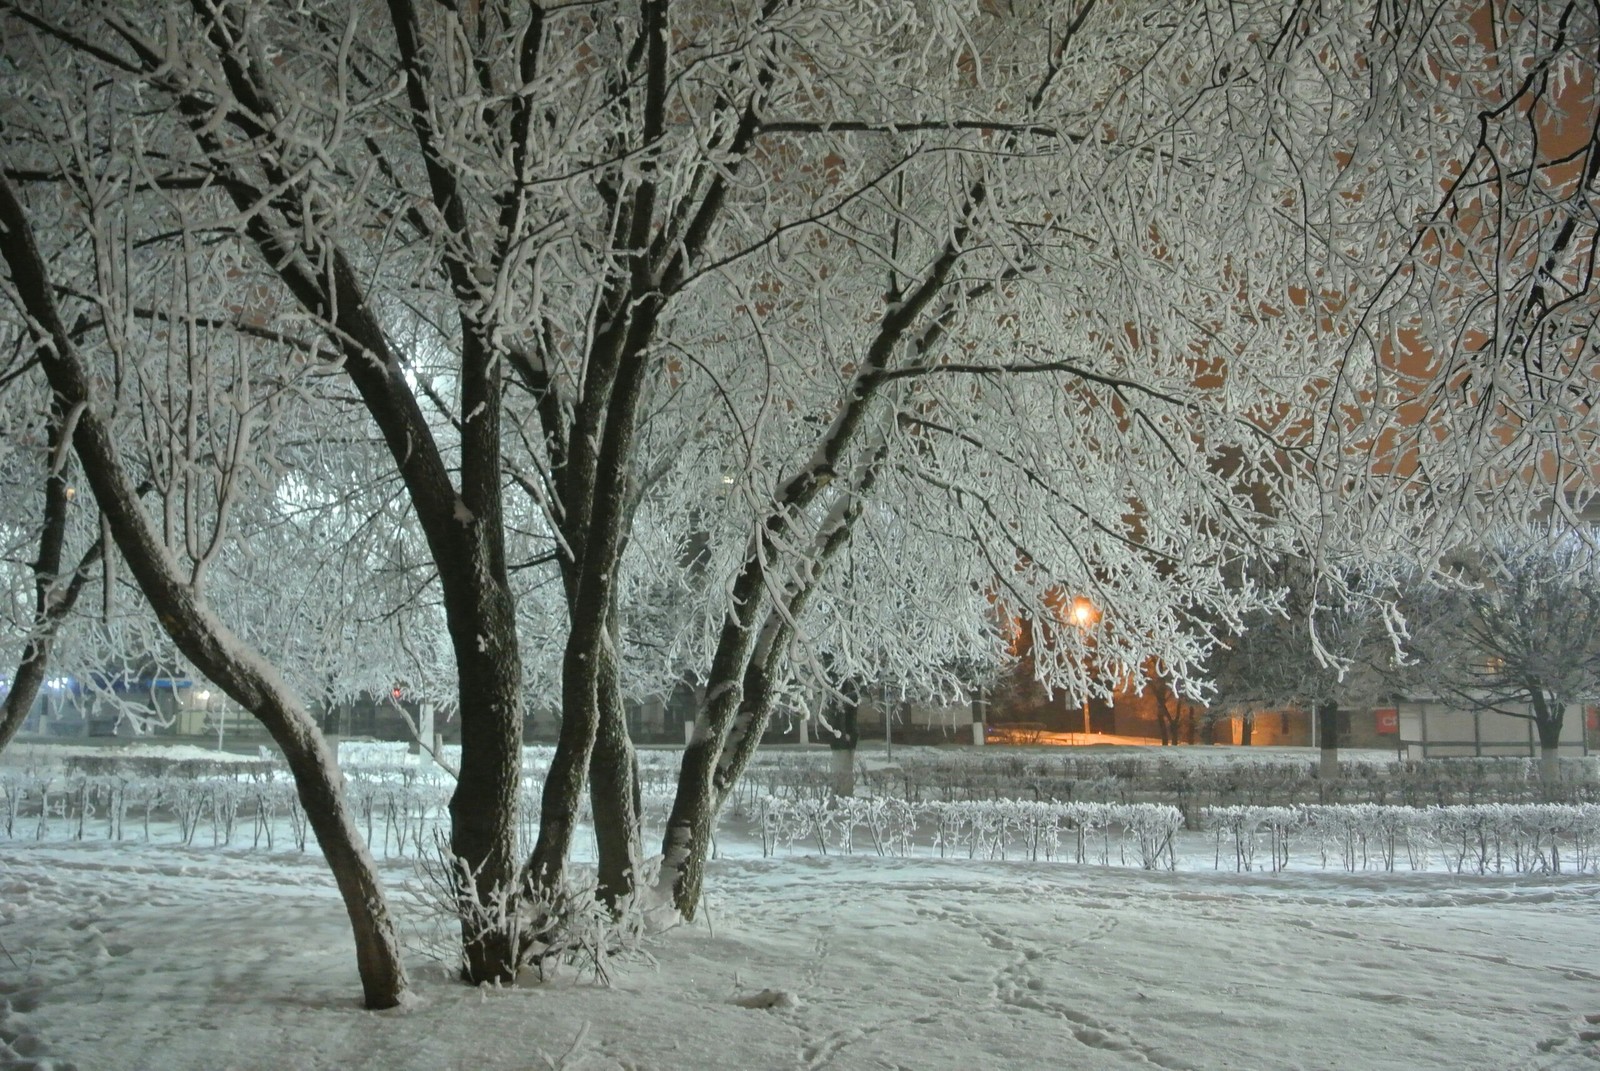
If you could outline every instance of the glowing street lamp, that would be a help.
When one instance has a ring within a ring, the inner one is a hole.
[[[1080,596],[1074,599],[1070,611],[1070,615],[1074,623],[1086,633],[1094,622],[1096,614],[1093,604],[1086,598]],[[1090,709],[1089,698],[1086,691],[1083,702],[1083,731],[1086,738],[1091,732]]]

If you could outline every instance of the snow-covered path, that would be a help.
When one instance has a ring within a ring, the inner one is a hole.
[[[1586,1016],[1600,1012],[1600,888],[1593,879],[1461,878],[1447,874],[1162,874],[1050,864],[801,856],[725,859],[713,865],[711,922],[661,936],[650,946],[659,963],[623,966],[610,990],[566,980],[534,988],[479,993],[453,984],[439,966],[417,960],[418,1005],[380,1015],[359,1010],[351,946],[339,903],[316,857],[136,845],[10,842],[0,866],[1,1067],[8,1069],[496,1069],[903,1068],[1480,1069],[1600,1067],[1600,1045]],[[777,1007],[751,1009],[736,1002],[773,989]]]

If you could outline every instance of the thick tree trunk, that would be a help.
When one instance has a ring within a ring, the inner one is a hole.
[[[449,806],[451,821],[450,848],[458,873],[454,874],[462,934],[462,979],[472,984],[509,982],[515,979],[519,961],[517,820],[521,782],[521,672],[513,624],[507,607],[497,610],[485,608],[469,638],[453,619],[451,630],[459,669],[458,692],[461,712],[461,763]]]
[[[1546,788],[1547,794],[1555,794],[1559,787],[1561,778],[1559,752],[1559,747],[1555,745],[1542,745],[1540,751],[1539,768],[1541,784]]]
[[[830,787],[835,796],[850,797],[855,794],[855,773],[856,751],[853,747],[830,747]]]
[[[1317,719],[1319,754],[1319,779],[1326,783],[1336,780],[1340,777],[1340,769],[1338,757],[1339,735],[1339,708],[1336,702],[1325,702],[1317,706]]]
[[[542,794],[539,833],[525,872],[525,887],[535,896],[550,901],[561,888],[587,781],[596,828],[602,898],[616,905],[632,892],[640,861],[636,800],[635,753],[628,734],[615,661],[614,581],[621,555],[621,475],[607,491],[616,502],[597,512],[578,577],[570,582],[569,604],[574,621],[562,661],[562,724]]]
[[[214,618],[186,583],[138,502],[138,493],[125,473],[112,434],[93,407],[88,375],[58,314],[48,274],[24,212],[8,180],[0,174],[0,249],[28,314],[42,334],[39,352],[42,366],[60,402],[76,418],[71,423],[72,442],[119,549],[165,630],[192,664],[264,723],[286,758],[309,822],[333,873],[351,922],[365,1001],[369,1008],[388,1008],[403,1002],[407,981],[383,886],[344,800],[342,775],[325,747],[311,715],[290,696],[276,673]]]
[[[612,645],[607,645],[597,682],[599,705],[596,738],[590,765],[590,793],[598,857],[596,897],[616,912],[633,895],[640,872],[641,857],[640,812],[642,806],[637,756],[629,734]]]
[[[708,724],[697,723],[693,739],[686,747],[681,764],[676,794],[664,835],[660,885],[670,890],[674,906],[683,919],[691,921],[695,917],[702,888],[712,829],[718,805],[713,782],[719,750]]]
[[[759,559],[750,559],[734,585],[731,611],[725,619],[707,683],[705,718],[697,718],[695,729],[682,757],[677,789],[664,834],[659,885],[671,889],[672,901],[683,919],[692,920],[697,908],[711,832],[721,802],[714,779],[733,728],[742,723],[748,731],[763,717],[759,697],[746,697],[747,676],[766,664],[771,643],[786,632],[769,618],[763,632],[763,648],[751,658],[755,608],[763,572]],[[746,711],[747,698],[755,698],[756,706]],[[747,741],[752,750],[757,741]]]
[[[830,719],[832,732],[827,739],[831,755],[831,787],[836,796],[849,797],[854,795],[856,750],[859,740],[859,702],[852,688],[845,686],[845,700],[836,706]]]
[[[549,901],[558,892],[565,878],[565,864],[575,832],[588,771],[598,731],[598,705],[596,668],[591,658],[569,646],[563,660],[562,719],[554,754],[547,772],[541,798],[539,832],[525,872],[524,887],[533,896]]]
[[[606,769],[590,794],[603,793],[595,818],[605,826],[599,846],[608,896],[624,896],[638,867],[637,833],[629,834],[627,814],[632,808],[632,754],[616,680],[616,585],[633,505],[629,494],[633,445],[648,363],[646,358],[664,298],[657,292],[632,303],[618,290],[616,306],[592,345],[584,395],[565,443],[563,476],[563,533],[571,558],[564,576],[571,626],[562,660],[562,726],[542,798],[539,834],[524,876],[534,895],[549,899],[562,885],[585,783],[590,774],[599,737],[605,734],[603,763],[623,762],[622,769]],[[630,239],[631,248],[643,249],[642,232]],[[636,222],[648,225],[648,211]]]
[[[386,892],[378,876],[376,866],[361,838],[344,795],[344,783],[333,756],[325,746],[309,713],[297,707],[280,718],[262,718],[285,757],[296,784],[299,799],[340,890],[353,931],[365,1006],[375,1010],[402,1004],[408,989],[398,938],[389,912]]]
[[[1539,774],[1542,787],[1547,798],[1553,799],[1559,795],[1561,776],[1559,758],[1560,739],[1564,722],[1565,704],[1550,695],[1542,687],[1530,686],[1529,691],[1535,724],[1540,746]]]

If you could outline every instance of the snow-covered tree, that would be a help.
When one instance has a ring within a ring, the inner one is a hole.
[[[7,536],[11,562],[25,546],[37,551],[30,564],[33,593],[31,612],[14,621],[14,634],[23,638],[21,650],[10,660],[14,667],[0,711],[0,751],[14,738],[28,715],[46,679],[51,651],[62,625],[80,598],[105,547],[97,537],[73,564],[66,555],[70,523],[69,516],[74,491],[70,482],[67,416],[59,406],[45,406],[46,424],[34,449],[16,448],[21,444],[11,444],[10,473],[36,473],[41,490],[39,506],[32,510],[18,501],[15,512],[8,511]],[[26,541],[35,528],[17,521],[37,516],[38,520],[36,542]],[[17,438],[34,437],[19,427],[6,429]],[[13,482],[7,491],[13,493],[21,489]],[[20,570],[8,566],[7,574],[20,574]],[[15,412],[29,413],[28,407],[18,406]],[[13,401],[20,390],[11,391]]]
[[[48,378],[63,428],[70,427],[73,443],[104,519],[152,609],[189,660],[262,720],[282,750],[293,773],[305,811],[337,881],[352,922],[363,988],[369,1007],[391,1007],[405,994],[406,977],[380,878],[342,797],[342,779],[308,712],[265,659],[223,624],[204,603],[203,578],[225,531],[231,492],[221,491],[211,539],[195,543],[193,516],[163,531],[143,505],[115,437],[115,410],[93,379],[78,343],[63,318],[52,271],[9,176],[0,175],[0,253],[9,268],[11,292],[28,325],[41,368]],[[236,442],[248,440],[247,409],[237,412]],[[216,406],[207,408],[207,422],[220,412]],[[204,467],[192,474],[204,479]]]
[[[1212,710],[1236,710],[1248,717],[1260,709],[1296,708],[1314,715],[1320,754],[1320,774],[1325,780],[1338,777],[1339,709],[1369,704],[1393,688],[1388,671],[1396,657],[1397,621],[1382,609],[1394,601],[1372,569],[1368,574],[1319,575],[1302,559],[1286,558],[1252,579],[1276,593],[1281,602],[1247,613],[1237,634],[1223,637],[1208,661]]]
[[[277,514],[288,481],[228,461],[228,448],[255,449],[253,390],[318,413],[353,387],[338,433],[358,405],[386,460],[354,483],[405,489],[406,571],[427,576],[447,631],[464,753],[451,809],[468,979],[503,980],[517,969],[519,897],[538,905],[559,888],[586,779],[595,816],[603,897],[623,903],[641,868],[623,687],[671,672],[704,681],[707,699],[663,844],[662,881],[681,913],[693,914],[716,813],[809,648],[862,659],[835,668],[912,677],[998,647],[997,622],[1028,616],[1048,682],[1087,694],[1160,663],[1179,678],[1197,673],[1211,624],[1235,625],[1254,599],[1225,580],[1237,563],[1299,547],[1325,568],[1361,542],[1446,542],[1554,440],[1591,450],[1578,415],[1546,402],[1583,385],[1586,302],[1548,297],[1586,292],[1584,188],[1556,177],[1591,162],[1588,141],[1559,150],[1517,128],[1592,73],[1596,16],[1580,6],[1361,4],[1323,10],[1296,4],[714,0],[542,4],[215,0],[146,4],[17,0],[2,8],[11,284],[56,393],[81,412],[73,438],[124,557],[197,666],[217,629],[195,590],[229,551],[233,525],[173,523],[140,505],[103,429],[109,397],[168,432],[200,422],[214,449],[184,430],[181,475],[217,518],[250,500]],[[1481,292],[1456,280],[1498,234],[1518,241],[1495,270],[1515,274],[1557,216],[1573,228],[1538,264],[1537,336],[1558,381],[1506,378],[1501,343],[1452,332]],[[900,549],[873,561],[872,583],[949,596],[925,618],[942,649],[860,642],[828,593],[844,547],[877,522]],[[558,664],[562,724],[531,861],[516,859],[515,813],[525,660]],[[201,667],[300,749],[297,774],[315,781],[324,758],[287,685],[220,664]],[[1102,612],[1092,631],[1057,618],[1061,591],[1085,592]],[[1475,364],[1473,381],[1437,370],[1459,359]],[[672,592],[678,614],[648,606],[650,592]],[[117,392],[129,378],[184,390]],[[309,461],[291,461],[303,481],[329,478]],[[529,634],[560,648],[530,655]]]
[[[1567,711],[1600,697],[1600,556],[1590,539],[1526,529],[1492,534],[1482,546],[1451,557],[1442,583],[1413,585],[1407,599],[1416,663],[1404,673],[1406,683],[1434,692],[1460,709],[1484,710],[1533,722],[1541,748],[1541,778],[1556,780],[1560,739]]]

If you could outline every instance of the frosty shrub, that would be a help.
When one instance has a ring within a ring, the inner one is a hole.
[[[1024,800],[940,801],[917,803],[879,797],[789,798],[768,795],[758,802],[755,811],[765,854],[803,843],[825,854],[831,850],[851,853],[862,833],[879,855],[907,856],[922,846],[942,857],[960,855],[973,859],[1069,860],[1073,861],[1172,869],[1176,864],[1172,841],[1184,822],[1175,807],[1146,804],[1103,804]]]
[[[1594,872],[1600,862],[1600,802],[1522,803],[1522,788],[1537,784],[1533,763],[1499,760],[1429,763],[1423,806],[1377,802],[1196,805],[1190,794],[1188,811],[1165,802],[1006,797],[939,799],[969,791],[999,792],[1007,786],[1029,794],[1051,770],[1099,774],[1124,786],[1117,795],[1143,795],[1150,778],[1170,791],[1169,770],[1143,759],[1119,761],[976,755],[912,759],[890,780],[895,792],[839,798],[827,786],[827,754],[780,752],[755,764],[751,782],[778,788],[730,808],[729,822],[746,823],[767,856],[785,850],[906,857],[917,853],[977,859],[1051,861],[1172,869],[1178,866],[1175,840],[1186,825],[1207,831],[1215,868],[1276,871],[1292,865],[1387,871],[1440,867],[1457,874]],[[291,781],[278,763],[140,760],[120,764],[98,756],[92,765],[32,762],[0,767],[0,834],[9,839],[133,839],[199,846],[305,851],[315,843]],[[402,744],[347,744],[340,750],[352,812],[375,854],[435,863],[437,839],[448,831],[449,775],[434,765],[406,765]],[[665,778],[673,752],[641,752],[641,820],[646,829],[664,828],[675,796]],[[526,846],[537,832],[537,789],[549,748],[529,748],[525,756],[519,836]],[[562,930],[591,926],[582,896],[570,889],[556,902],[529,909]],[[1400,764],[1369,764],[1346,780],[1389,786],[1389,795],[1415,773]],[[1515,801],[1431,805],[1429,798],[1503,792]],[[1248,782],[1258,766],[1238,763],[1206,774]],[[565,947],[572,939],[551,934],[529,946]],[[1259,789],[1292,763],[1266,763],[1269,776],[1253,782]],[[491,922],[500,908],[491,903],[471,906]],[[951,773],[941,784],[924,774]],[[589,822],[586,800],[576,816]]]
[[[894,763],[860,764],[856,777],[862,793],[895,797],[911,802],[1016,799],[1168,803],[1192,817],[1204,809],[1226,806],[1283,806],[1348,803],[1427,805],[1539,802],[1547,800],[1534,760],[1518,758],[1476,758],[1401,762],[1345,761],[1338,781],[1319,779],[1315,762],[1239,757],[1231,761],[1199,762],[1162,758],[1085,756],[1068,749],[1045,749],[1021,754],[998,748],[948,750],[910,747],[896,752]],[[822,798],[832,794],[827,754],[784,751],[758,754],[747,771],[743,800],[747,807],[762,796]],[[1560,783],[1552,789],[1563,802],[1578,803],[1600,799],[1600,781],[1594,759],[1563,759]]]
[[[610,985],[615,964],[628,958],[649,960],[640,943],[646,931],[644,913],[628,905],[616,913],[595,899],[592,876],[576,870],[557,896],[545,900],[528,895],[482,897],[472,875],[461,872],[462,861],[449,850],[448,832],[436,828],[431,846],[416,855],[415,879],[408,888],[418,910],[412,913],[411,946],[427,957],[465,970],[461,920],[469,920],[486,932],[512,932],[518,937],[518,967],[546,980],[567,968],[598,985]]]
[[[1203,823],[1213,834],[1215,849],[1214,866],[1222,867],[1226,845],[1237,870],[1281,869],[1289,864],[1291,841],[1312,846],[1324,868],[1336,862],[1344,870],[1396,870],[1401,862],[1414,871],[1428,870],[1435,857],[1447,871],[1459,874],[1591,872],[1597,867],[1596,847],[1600,842],[1600,804],[1479,804],[1421,808],[1367,804],[1276,808],[1226,807],[1206,810]],[[1259,849],[1267,848],[1271,862],[1264,867],[1256,862]]]
[[[1315,761],[1239,756],[1229,761],[1199,762],[1160,757],[1096,756],[1069,749],[1043,748],[1021,752],[1003,748],[951,749],[896,747],[893,762],[858,762],[857,783],[863,795],[895,797],[909,802],[1014,799],[1167,803],[1192,816],[1207,808],[1237,805],[1272,806],[1347,803],[1427,805],[1545,802],[1536,760],[1520,758],[1469,758],[1422,761],[1345,760],[1338,782],[1319,780]],[[750,815],[762,797],[826,799],[834,794],[829,751],[819,748],[802,751],[779,749],[756,752],[729,806]],[[425,776],[407,762],[407,744],[347,740],[340,745],[341,767],[364,776],[433,777],[448,785],[449,775],[435,767]],[[638,753],[642,791],[666,795],[675,791],[681,752],[675,748],[642,748]],[[1561,761],[1560,801],[1576,803],[1600,799],[1600,763],[1588,758]],[[541,784],[555,752],[550,746],[525,746],[522,759],[523,780]],[[460,749],[447,745],[443,757],[453,765]]]

